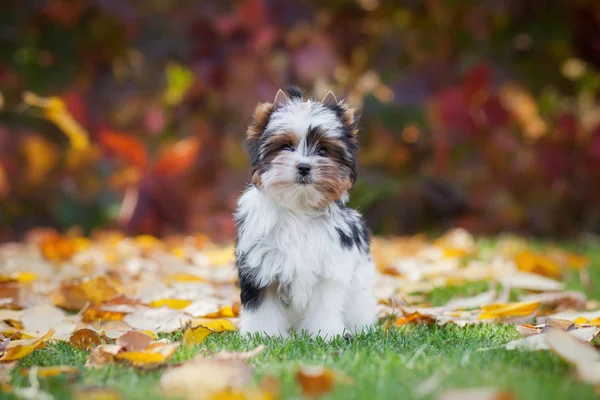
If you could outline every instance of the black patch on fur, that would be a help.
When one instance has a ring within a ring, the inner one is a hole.
[[[263,303],[266,288],[257,284],[256,279],[256,269],[250,268],[247,264],[247,256],[244,252],[237,256],[236,264],[238,271],[238,279],[241,291],[241,295],[240,295],[242,306],[246,309],[253,310],[259,307]]]
[[[353,239],[349,236],[344,233],[342,229],[338,227],[336,230],[338,234],[340,243],[342,247],[347,249],[349,250],[353,247],[354,243]]]
[[[293,99],[302,99],[303,97],[303,92],[297,87],[292,85],[287,87],[286,90],[289,96]]]

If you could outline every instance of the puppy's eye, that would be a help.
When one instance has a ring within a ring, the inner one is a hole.
[[[322,157],[327,157],[328,154],[326,149],[322,147],[318,149],[318,155]]]
[[[291,151],[291,152],[295,151],[295,148],[293,146],[289,145],[283,145],[281,149],[285,151]]]

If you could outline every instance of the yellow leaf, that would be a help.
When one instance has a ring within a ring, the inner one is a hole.
[[[135,242],[141,247],[145,249],[153,249],[162,246],[162,242],[160,240],[153,236],[149,235],[140,235],[135,238]]]
[[[58,150],[55,146],[39,135],[34,135],[26,138],[21,144],[23,153],[26,160],[26,173],[28,181],[34,184],[39,184],[46,178],[48,174],[56,165],[58,161]]]
[[[191,327],[185,331],[183,336],[182,345],[188,347],[197,345],[204,341],[210,334],[215,333],[215,331],[204,326],[200,325],[201,326]]]
[[[214,319],[200,318],[192,319],[192,326],[198,326],[200,325],[205,327],[211,329],[216,332],[230,331],[234,331],[238,328],[229,320],[225,319]]]
[[[219,311],[205,315],[204,317],[207,318],[233,318],[240,314],[238,313],[237,315],[233,308],[228,306],[224,306],[219,309]]]
[[[556,278],[561,276],[561,270],[559,264],[548,257],[534,253],[528,250],[522,250],[515,255],[515,262],[518,268],[519,269],[526,272],[533,273],[550,277]]]
[[[127,362],[134,366],[141,366],[149,364],[155,364],[164,362],[165,358],[162,354],[158,353],[153,353],[141,351],[128,351],[115,354],[114,359]]]
[[[166,283],[179,282],[203,282],[206,280],[198,276],[192,274],[182,273],[174,273],[176,274],[171,274],[165,277],[165,279]]]
[[[19,344],[13,347],[9,347],[4,355],[0,358],[0,362],[6,362],[19,360],[30,354],[37,349],[42,347],[49,338],[55,333],[54,329],[50,329],[46,334],[26,344]]]
[[[586,318],[582,317],[578,317],[573,320],[574,323],[579,324],[587,324],[588,322],[588,320]]]
[[[81,372],[77,367],[60,365],[61,366],[39,367],[37,368],[36,375],[38,377],[46,378],[47,377],[52,377],[60,375],[77,375]],[[29,369],[25,369],[21,371],[21,375],[28,376],[29,374]]]
[[[179,310],[185,308],[191,304],[191,300],[176,299],[172,299],[166,298],[168,299],[161,299],[150,302],[149,306],[153,308],[159,308],[165,306],[169,308]]]
[[[482,311],[478,319],[480,320],[489,319],[508,317],[527,316],[532,314],[540,306],[540,302],[518,302],[516,303],[499,303],[487,305],[481,307]]]
[[[89,145],[89,138],[88,134],[85,130],[70,114],[63,100],[57,97],[42,98],[30,92],[26,92],[23,97],[24,102],[29,105],[38,107],[42,109],[45,117],[59,127],[68,138],[72,148],[76,150],[85,150]]]
[[[587,257],[571,253],[567,255],[567,262],[570,267],[578,270],[586,268],[589,264],[589,260]]]
[[[25,283],[35,281],[33,280],[37,279],[37,275],[35,273],[31,272],[20,272],[16,274],[15,278],[17,281]]]

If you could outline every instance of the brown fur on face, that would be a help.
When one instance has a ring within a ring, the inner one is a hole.
[[[339,166],[334,163],[329,162],[318,165],[316,168],[319,178],[314,184],[315,186],[323,196],[323,197],[319,203],[314,205],[317,208],[322,208],[345,195],[352,187],[353,185],[350,174],[340,170]]]
[[[247,140],[258,140],[262,134],[268,122],[271,115],[274,110],[274,105],[271,103],[260,103],[256,108],[254,112],[252,121],[248,127],[246,132]]]

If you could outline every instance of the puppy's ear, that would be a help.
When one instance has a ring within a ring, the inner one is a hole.
[[[279,89],[277,93],[273,102],[274,109],[278,109],[288,102],[289,102],[289,98],[283,90]]]
[[[359,117],[357,114],[355,109],[349,106],[345,102],[339,105],[342,111],[341,116],[341,120],[343,125],[345,129],[352,137],[356,137],[358,133],[358,123]]]
[[[338,101],[336,97],[332,91],[329,91],[325,96],[321,102],[324,106],[332,108],[338,106]]]
[[[259,103],[254,112],[252,120],[248,127],[246,132],[247,140],[258,140],[262,134],[268,122],[271,115],[274,110],[274,104],[268,103]]]

